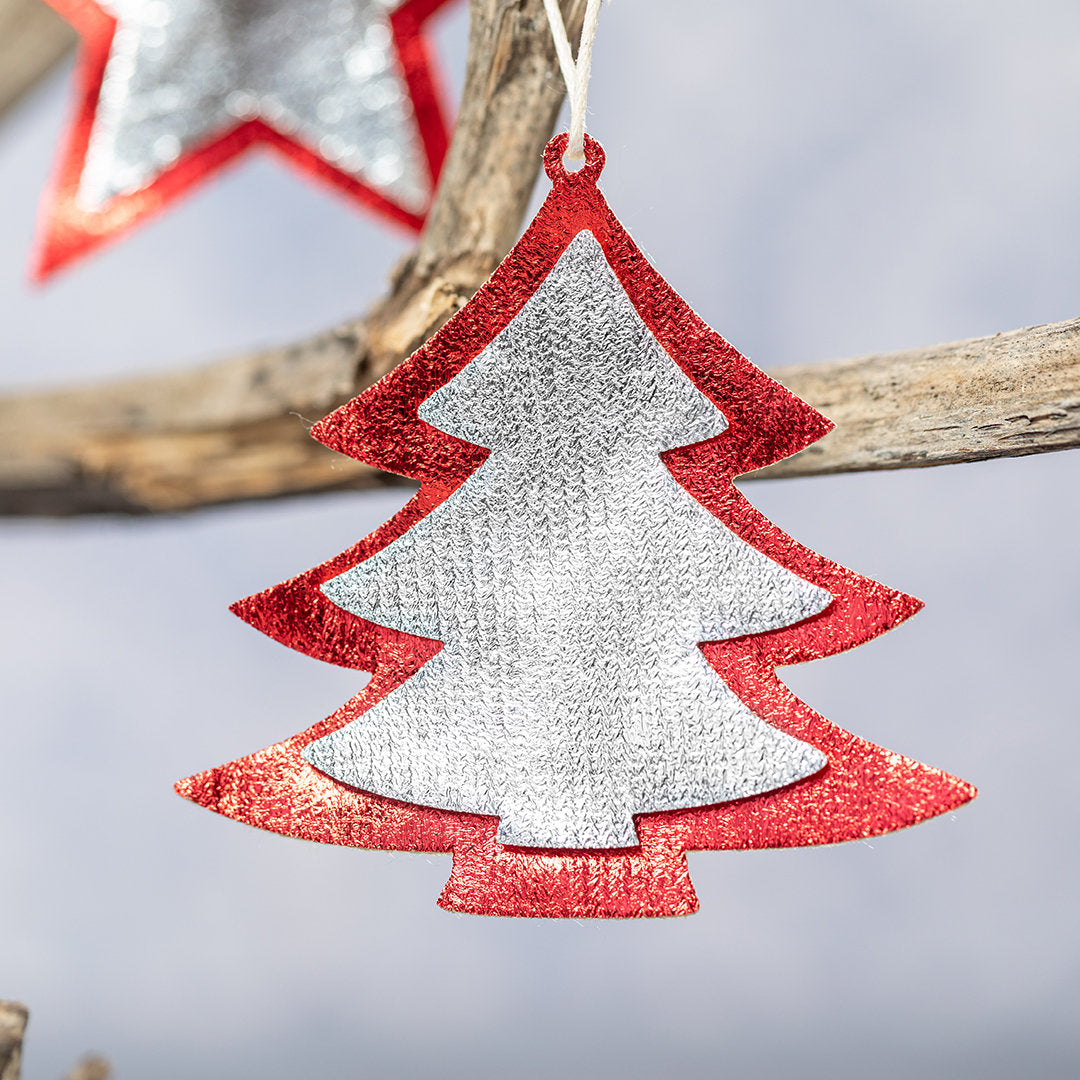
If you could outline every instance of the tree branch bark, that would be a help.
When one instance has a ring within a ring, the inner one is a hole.
[[[0,0],[0,119],[71,51],[77,40],[77,34],[56,12],[41,0]]]
[[[22,1051],[29,1014],[25,1006],[17,1002],[0,1000],[0,1080],[20,1080]],[[109,1080],[112,1074],[108,1061],[97,1055],[89,1055],[81,1060],[66,1076],[64,1080]]]
[[[91,1055],[84,1058],[73,1067],[66,1075],[64,1080],[109,1080],[112,1076],[112,1069],[110,1063],[105,1059],[96,1055]]]
[[[460,116],[434,205],[417,249],[394,273],[389,294],[364,317],[291,347],[266,350],[175,374],[0,398],[0,514],[58,516],[98,512],[159,513],[299,493],[372,487],[403,482],[327,450],[307,437],[310,424],[380,377],[434,333],[484,281],[515,240],[562,98],[562,86],[541,0],[471,0],[469,57]],[[777,371],[772,374],[835,421],[838,429],[806,451],[755,476],[777,477],[931,465],[1044,452],[1080,445],[1080,319],[957,343]],[[575,37],[586,0],[562,0]]]
[[[293,348],[262,353],[193,371],[0,401],[0,514],[66,515],[93,512],[161,513],[231,502],[329,490],[369,488],[404,482],[325,449],[307,435],[310,424],[357,390],[356,354],[365,327],[360,323]],[[771,374],[836,422],[836,430],[799,454],[750,477],[771,478],[925,466],[1046,452],[1080,446],[1080,319],[956,343],[776,371]],[[388,366],[385,359],[362,365],[359,386],[367,385]]]
[[[9,1001],[0,1001],[0,1080],[19,1080],[21,1067],[21,1051],[28,1019],[28,1010],[20,1003]]]
[[[771,374],[834,421],[836,429],[806,450],[750,477],[774,478],[929,466],[1042,453],[1080,446],[1080,318],[963,341],[829,363],[786,367]]]

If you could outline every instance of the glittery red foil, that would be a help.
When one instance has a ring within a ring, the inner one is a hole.
[[[835,564],[795,542],[753,508],[732,484],[732,477],[789,456],[824,435],[832,424],[757,368],[705,324],[653,269],[615,218],[595,185],[605,158],[599,145],[588,139],[587,164],[570,175],[562,167],[565,134],[549,143],[545,161],[553,190],[521,240],[477,295],[420,350],[364,393],[315,425],[314,436],[335,450],[421,482],[420,490],[401,512],[357,545],[319,567],[233,605],[240,618],[290,647],[323,660],[375,673],[364,691],[326,720],[285,742],[179,783],[179,793],[209,808],[262,828],[317,841],[371,848],[453,853],[453,871],[438,903],[450,910],[501,915],[600,917],[687,914],[697,908],[685,851],[797,846],[863,838],[910,825],[956,807],[975,796],[972,785],[846,733],[798,700],[776,677],[776,667],[825,657],[868,641],[918,611],[918,601]],[[664,460],[678,481],[737,534],[774,560],[834,595],[834,602],[817,616],[775,631],[701,645],[709,662],[750,708],[772,725],[823,750],[830,762],[821,772],[784,788],[730,803],[636,816],[641,847],[608,851],[526,850],[502,846],[495,841],[497,819],[405,804],[346,787],[314,769],[300,758],[301,748],[354,719],[414,673],[442,644],[394,632],[357,618],[327,601],[318,587],[396,539],[465,480],[488,453],[419,421],[417,406],[464,367],[520,310],[578,231],[591,229],[639,314],[668,353],[726,416],[730,427],[710,441],[665,453]]]
[[[153,182],[133,192],[115,197],[102,210],[84,210],[76,200],[105,70],[118,21],[92,0],[45,0],[81,34],[82,47],[75,74],[77,104],[70,130],[41,209],[32,276],[42,281],[67,264],[115,238],[163,208],[253,145],[266,145],[276,150],[303,173],[321,179],[387,218],[415,231],[421,228],[425,215],[413,214],[297,142],[257,120],[242,121],[167,167]],[[448,137],[445,113],[424,34],[424,22],[449,0],[407,0],[389,16],[403,76],[409,91],[434,189],[446,153]]]

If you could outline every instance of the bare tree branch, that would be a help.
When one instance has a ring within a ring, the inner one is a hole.
[[[96,1055],[92,1055],[84,1058],[66,1075],[65,1080],[109,1080],[113,1076],[111,1067],[108,1061]]]
[[[0,119],[56,65],[75,45],[78,35],[56,12],[41,0],[0,0]]]
[[[389,293],[365,317],[291,347],[266,350],[181,373],[0,398],[0,515],[65,515],[96,512],[160,513],[252,499],[401,482],[323,448],[307,436],[309,425],[389,370],[440,327],[484,281],[515,240],[563,94],[541,0],[471,0],[470,47],[461,113],[437,196],[418,248],[395,272]],[[835,421],[837,430],[807,450],[759,475],[786,476],[919,466],[1043,452],[1080,445],[1080,319],[970,341],[774,372],[780,380]],[[586,0],[562,0],[575,36]]]
[[[290,349],[257,354],[195,371],[0,401],[0,513],[61,515],[100,511],[169,512],[228,502],[344,488],[366,488],[402,482],[321,447],[307,435],[309,424],[354,392],[357,348],[365,330],[362,323]],[[836,421],[836,430],[800,454],[751,476],[765,478],[913,467],[1040,453],[1080,446],[1080,319],[958,343],[773,371],[780,381]],[[367,384],[386,367],[364,364],[359,385]]]
[[[778,379],[833,420],[836,430],[799,454],[753,476],[782,477],[929,466],[1050,452],[1080,446],[1080,318],[959,342],[823,364],[794,366],[772,372]]]
[[[13,1001],[0,1001],[0,1080],[19,1080],[21,1067],[21,1051],[28,1019],[28,1011],[25,1006]]]
[[[29,1015],[26,1007],[20,1003],[12,1001],[0,1001],[0,1080],[20,1080],[22,1049]],[[112,1075],[111,1067],[105,1059],[96,1055],[89,1055],[81,1060],[66,1076],[64,1080],[108,1080]]]

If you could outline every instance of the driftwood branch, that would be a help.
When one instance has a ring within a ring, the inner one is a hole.
[[[771,478],[938,465],[1050,452],[1080,446],[1080,318],[964,341],[828,363],[786,367],[771,374],[834,421],[836,430],[798,455],[751,476]]]
[[[19,1080],[21,1065],[21,1054],[28,1018],[28,1010],[20,1003],[9,1001],[0,1001],[0,1080]]]
[[[0,1080],[20,1080],[22,1048],[29,1016],[27,1008],[20,1003],[11,1001],[0,1001]],[[111,1067],[106,1060],[96,1055],[89,1055],[81,1060],[66,1076],[64,1080],[109,1080],[112,1074]]]
[[[64,1080],[109,1080],[112,1076],[112,1070],[108,1061],[96,1055],[89,1055],[81,1060],[73,1069],[69,1071]]]
[[[97,512],[159,513],[299,493],[377,486],[401,481],[326,450],[307,436],[314,421],[378,378],[421,344],[472,295],[510,247],[516,237],[563,95],[541,0],[471,0],[470,47],[460,116],[433,210],[416,251],[396,270],[389,293],[368,315],[292,347],[266,350],[182,373],[0,398],[0,514],[62,515]],[[780,380],[835,421],[838,429],[805,452],[759,475],[788,476],[919,466],[1043,452],[1080,445],[1080,319],[948,345],[775,371]],[[586,0],[562,0],[574,34]]]
[[[42,0],[0,0],[0,118],[10,109],[66,56],[76,43],[77,36],[74,30]]]
[[[370,488],[400,481],[323,448],[308,437],[308,425],[376,376],[407,349],[361,365],[358,381],[356,357],[380,355],[363,350],[364,325],[359,323],[292,349],[263,353],[180,374],[0,401],[0,513],[56,515],[106,511],[168,512],[227,502],[345,488]],[[769,478],[924,466],[1039,453],[1080,446],[1080,323],[1080,319],[958,343],[774,371],[775,377],[836,422],[836,430],[797,456],[751,476]],[[452,294],[432,289],[437,322],[466,295],[460,283]]]

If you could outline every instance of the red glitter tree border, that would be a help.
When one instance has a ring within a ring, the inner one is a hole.
[[[589,138],[585,167],[571,174],[562,167],[565,134],[549,143],[544,160],[553,189],[526,233],[486,284],[424,347],[373,386],[316,425],[312,435],[334,450],[420,482],[420,491],[397,515],[352,548],[316,568],[233,605],[234,613],[283,644],[316,658],[374,673],[364,690],[330,717],[297,736],[244,758],[179,782],[180,795],[238,820],[292,836],[366,848],[453,853],[453,869],[438,903],[452,911],[523,916],[599,917],[686,914],[698,908],[685,859],[685,851],[800,846],[863,838],[917,823],[974,798],[972,785],[844,732],[797,699],[777,678],[776,667],[830,656],[876,637],[919,610],[921,602],[855,573],[800,545],[760,514],[734,487],[733,478],[796,453],[828,432],[832,423],[759,370],[701,320],[655,271],[614,216],[595,184],[605,161],[601,147]],[[641,846],[608,851],[529,850],[497,844],[497,818],[410,805],[351,788],[320,773],[299,756],[305,746],[355,719],[412,675],[442,644],[383,628],[335,607],[320,591],[321,585],[394,541],[462,484],[489,453],[428,426],[416,416],[419,404],[453,377],[511,322],[579,231],[591,230],[637,311],[663,348],[727,418],[729,427],[711,440],[661,455],[677,481],[742,539],[835,598],[824,611],[793,626],[700,646],[709,663],[757,716],[825,752],[829,763],[821,772],[775,791],[723,804],[635,816]]]

